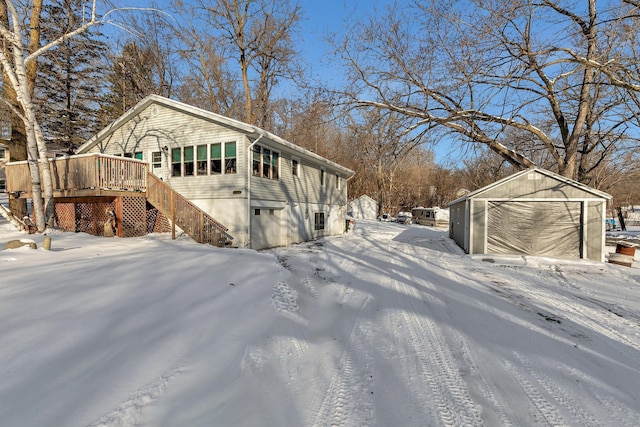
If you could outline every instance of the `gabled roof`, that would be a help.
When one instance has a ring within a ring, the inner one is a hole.
[[[372,201],[372,202],[376,203],[378,202],[371,197],[365,194],[362,195],[352,200],[352,202],[357,201],[355,200],[360,200],[360,199]]]
[[[153,104],[157,104],[209,121],[214,122],[242,133],[246,134],[248,137],[256,139],[260,137],[274,143],[288,148],[302,156],[309,157],[334,169],[336,169],[348,176],[356,174],[351,170],[281,138],[276,135],[255,126],[215,113],[158,95],[149,95],[105,128],[76,150],[77,154],[85,153],[106,138],[125,125],[134,117]]]
[[[611,199],[613,197],[606,193],[560,175],[544,169],[536,167],[532,167],[515,173],[511,175],[486,186],[469,193],[449,203],[449,206],[458,203],[467,199],[475,197],[483,193],[500,186],[510,181],[517,179],[522,176],[535,171],[541,174],[594,195],[597,198]]]

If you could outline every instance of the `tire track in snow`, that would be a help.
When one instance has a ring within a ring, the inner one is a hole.
[[[552,398],[569,411],[573,418],[577,420],[579,425],[585,427],[601,425],[592,414],[585,410],[566,394],[555,382],[550,379],[539,370],[532,366],[526,358],[517,352],[512,352],[528,373],[528,377],[536,380]]]
[[[548,402],[536,388],[536,387],[529,382],[526,377],[519,373],[512,363],[506,360],[505,359],[504,364],[511,376],[515,378],[522,388],[527,396],[538,416],[532,415],[532,419],[544,419],[548,425],[556,427],[562,426],[566,426],[567,424],[555,407]]]
[[[596,306],[597,308],[591,307],[587,305],[581,305],[577,306],[573,303],[564,302],[567,298],[558,293],[552,296],[547,293],[533,287],[529,286],[520,290],[526,293],[525,297],[531,297],[538,301],[547,304],[562,313],[564,318],[582,326],[588,330],[594,331],[611,340],[625,345],[622,346],[616,346],[609,344],[609,346],[626,355],[632,357],[637,358],[640,351],[640,342],[629,339],[626,334],[619,331],[610,325],[620,323],[624,324],[624,320],[613,314],[607,311],[604,319],[602,307]],[[486,277],[495,279],[497,275],[495,271],[489,272],[484,269],[480,270]],[[533,311],[537,310],[535,306],[530,306]],[[492,283],[497,283],[494,279]],[[513,290],[509,293],[513,295]]]
[[[440,421],[447,426],[454,426],[483,425],[482,419],[479,414],[479,407],[471,398],[465,383],[455,364],[455,360],[444,340],[442,331],[426,316],[417,315],[424,308],[415,302],[423,300],[420,293],[412,287],[399,281],[394,281],[394,286],[399,295],[406,294],[410,303],[409,310],[403,310],[401,315],[411,338],[410,344],[417,357],[417,361],[421,369],[421,373],[429,386],[435,403]]]
[[[375,419],[373,387],[373,358],[370,351],[372,343],[369,321],[365,322],[361,319],[367,318],[365,308],[369,299],[367,298],[360,309],[360,314],[353,327],[328,388],[317,412],[313,423],[313,427],[338,426],[369,426],[375,424]],[[353,359],[355,355],[359,356],[359,360],[354,363]]]

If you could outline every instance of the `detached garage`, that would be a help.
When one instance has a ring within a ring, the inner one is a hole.
[[[559,257],[582,258],[604,262],[604,245],[606,205],[611,196],[607,194],[543,169],[534,168],[522,171],[461,197],[450,204],[450,237],[469,254],[514,254]]]

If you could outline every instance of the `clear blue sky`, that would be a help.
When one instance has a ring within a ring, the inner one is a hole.
[[[331,70],[332,49],[326,39],[329,35],[336,35],[338,39],[343,35],[346,27],[349,23],[367,16],[375,10],[381,11],[386,5],[391,4],[392,0],[309,0],[300,2],[305,13],[300,23],[300,43],[298,48],[303,58],[312,68],[312,73],[323,73]]]

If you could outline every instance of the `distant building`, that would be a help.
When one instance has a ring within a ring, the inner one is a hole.
[[[582,258],[604,262],[606,204],[610,195],[543,169],[533,168],[519,172],[464,196],[450,203],[450,214],[449,235],[467,254],[517,254],[558,257]]]
[[[350,204],[350,211],[352,216],[357,219],[367,219],[376,220],[378,213],[378,203],[374,199],[367,195],[362,195],[356,199],[352,200]]]

